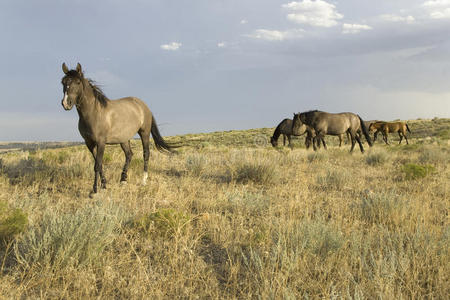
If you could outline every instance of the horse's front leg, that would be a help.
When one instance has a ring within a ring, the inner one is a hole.
[[[319,144],[320,146],[320,142],[321,140],[323,145],[325,150],[327,150],[327,147],[324,139],[325,135],[325,134],[321,132],[319,133],[318,134],[319,140]]]
[[[97,148],[94,167],[95,176],[94,177],[93,194],[97,193],[98,180],[99,174],[102,178],[103,175],[102,168],[102,161],[104,153],[105,147],[105,143],[97,143]]]
[[[384,132],[383,133],[383,138],[386,144],[389,145],[388,140],[388,134]]]
[[[86,140],[86,144],[93,157],[94,161],[94,165],[95,165],[97,154],[97,147],[95,142],[88,140]],[[100,170],[101,185],[101,189],[102,188],[106,189],[106,179],[104,175],[103,170]]]
[[[355,136],[351,133],[350,132],[351,140],[351,147],[350,151],[351,153],[354,149],[356,142]]]
[[[288,143],[288,147],[292,148],[293,147],[291,143],[291,135],[287,135]]]

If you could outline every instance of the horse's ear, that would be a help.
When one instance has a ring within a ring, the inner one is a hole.
[[[80,63],[77,63],[76,71],[81,75],[82,75],[82,68]]]
[[[66,74],[70,71],[69,70],[65,63],[62,64],[62,69],[65,74]]]

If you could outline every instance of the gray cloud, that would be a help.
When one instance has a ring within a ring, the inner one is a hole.
[[[2,93],[0,100],[0,140],[81,140],[76,128],[76,111],[66,112],[62,110],[61,63],[65,62],[72,68],[80,61],[87,76],[99,82],[110,99],[137,95],[149,104],[165,134],[273,126],[282,118],[291,116],[291,112],[315,108],[331,111],[355,111],[368,118],[402,119],[450,115],[448,76],[450,72],[450,44],[448,40],[449,19],[431,17],[432,10],[424,6],[425,0],[374,1],[370,0],[321,1],[324,7],[331,8],[333,26],[316,26],[311,22],[294,22],[287,17],[289,13],[302,14],[302,10],[286,7],[291,1],[263,2],[258,0],[196,1],[188,3],[163,0],[150,1],[111,1],[107,5],[86,0],[70,1],[45,0],[37,2],[5,0],[0,3],[0,34],[2,41],[0,52],[0,89]],[[357,34],[342,34],[343,24],[369,25],[372,30],[363,30]],[[169,45],[173,42],[183,44],[175,51],[163,51],[161,45]]]

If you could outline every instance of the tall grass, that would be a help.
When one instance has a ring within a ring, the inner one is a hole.
[[[119,147],[106,147],[110,160],[104,167],[109,186],[93,200],[88,197],[92,185],[93,159],[85,146],[2,154],[0,168],[0,201],[7,212],[0,216],[0,224],[27,224],[20,227],[8,227],[8,249],[1,249],[0,298],[15,299],[25,298],[138,299],[182,298],[219,299],[304,299],[342,298],[351,299],[398,299],[421,298],[446,299],[450,293],[448,276],[450,235],[448,216],[448,149],[442,146],[444,141],[409,139],[413,147],[376,145],[366,154],[349,154],[348,149],[330,145],[329,149],[316,152],[298,147],[279,151],[269,146],[254,144],[254,137],[260,134],[271,135],[274,129],[223,132],[166,138],[185,143],[178,156],[167,156],[152,150],[149,168],[149,183],[142,186],[142,149],[140,143],[132,142],[134,157],[126,187],[119,184],[124,155]],[[419,138],[423,120],[413,124]],[[422,132],[439,133],[425,124]],[[22,218],[11,217],[17,209],[26,220]],[[433,126],[447,125],[439,119]]]

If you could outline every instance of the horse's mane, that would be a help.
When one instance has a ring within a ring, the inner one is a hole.
[[[101,106],[105,107],[107,104],[109,100],[106,95],[105,95],[101,89],[98,84],[94,83],[96,82],[90,79],[86,79],[87,81],[90,85],[93,91],[95,99],[97,99],[101,105]]]
[[[66,75],[62,81],[64,81],[64,79],[69,77],[78,78],[83,84],[84,86],[86,80],[86,81],[92,89],[95,99],[104,107],[106,106],[109,100],[105,94],[103,92],[99,86],[94,80],[86,78],[86,79],[79,73],[75,70],[71,70],[66,73]]]
[[[285,119],[279,123],[275,130],[273,135],[272,137],[275,141],[278,140],[278,139],[281,134],[281,128],[287,120],[290,120],[286,118],[287,119]]]
[[[322,111],[316,110],[311,110],[309,111],[308,111],[300,113],[300,118],[302,122],[308,125],[311,125],[312,120],[315,114]]]

